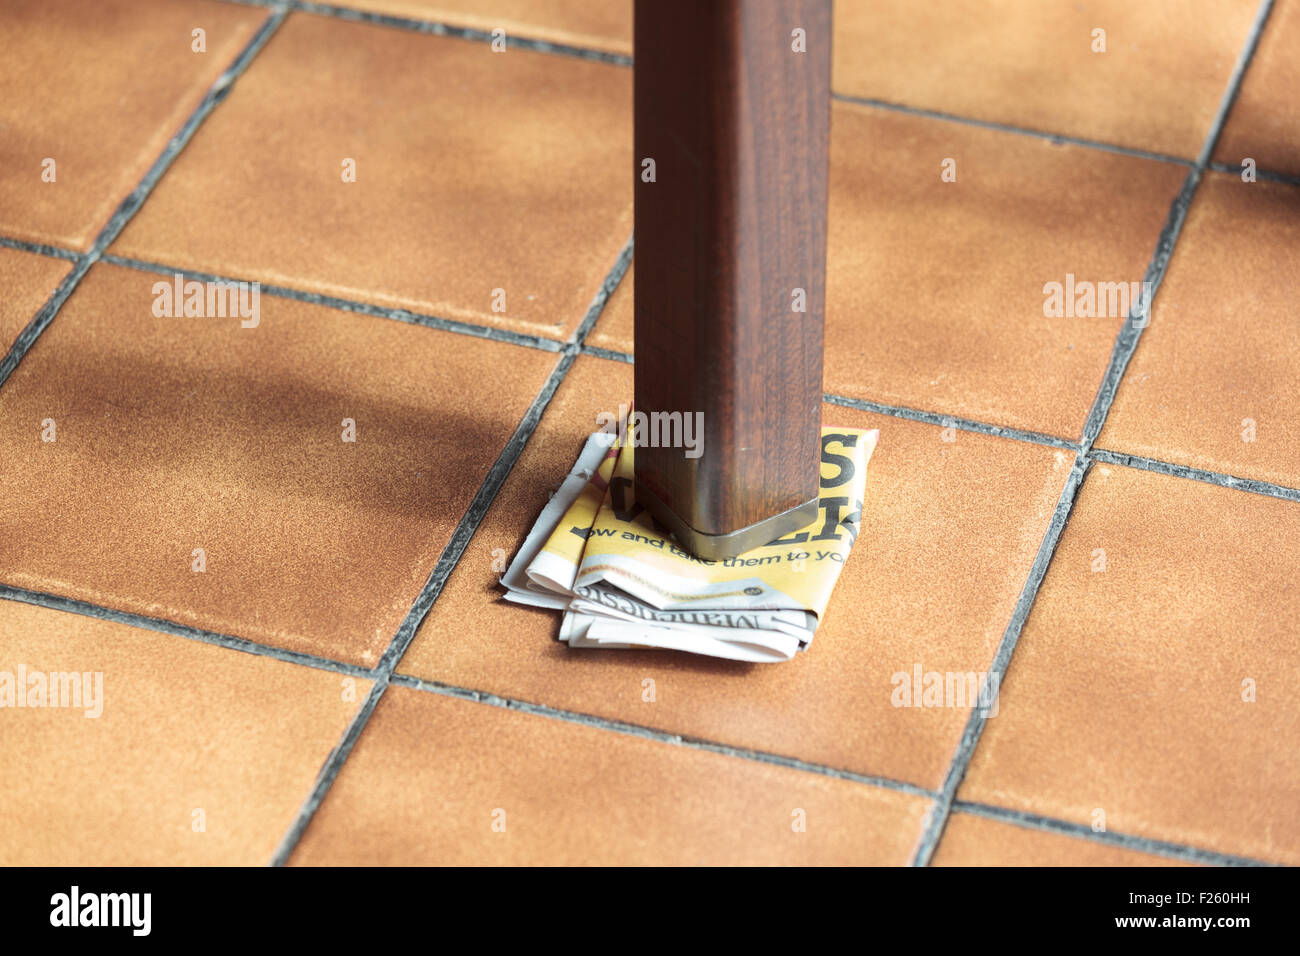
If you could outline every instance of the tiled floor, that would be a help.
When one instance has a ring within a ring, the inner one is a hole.
[[[13,0],[4,4],[5,55],[0,87],[0,228],[7,237],[60,245],[84,252],[121,202],[134,189],[169,140],[195,110],[206,91],[246,45],[267,12],[256,8],[205,0],[56,0]],[[194,53],[191,30],[204,29],[205,54]]]
[[[1194,158],[1205,140],[1238,55],[1249,35],[1257,5],[1249,0],[1185,0],[1174,7],[1164,2],[1001,0],[993,7],[984,0],[945,0],[941,3],[918,3],[913,0],[840,0],[835,4],[834,89],[841,94],[1184,158]]]
[[[497,577],[601,413],[632,394],[631,7],[627,0],[352,0],[340,6],[189,0],[20,0],[0,6],[0,35],[18,40],[0,70],[0,704],[0,863],[855,863],[976,865],[1300,863],[1300,630],[1300,320],[1300,121],[1292,91],[1300,58],[1300,1],[1198,0],[1177,16],[1130,2],[919,5],[905,0],[836,3],[825,421],[880,429],[859,540],[812,650],[783,665],[741,665],[652,652],[572,651],[555,641],[555,615],[500,602]],[[176,274],[262,283],[258,319],[158,316],[156,291]],[[1154,283],[1151,314],[1046,315],[1047,283]],[[899,682],[916,673],[999,684],[994,713],[944,698],[900,706]],[[47,706],[9,707],[4,694],[21,675],[49,680]],[[72,708],[50,706],[72,673],[83,693]]]
[[[607,64],[520,49],[494,56],[486,44],[304,14],[290,17],[177,161],[109,251],[113,254],[559,338],[570,336],[632,230],[631,149],[631,71]],[[355,161],[355,182],[342,182],[344,162]],[[504,311],[494,311],[497,289],[504,290]]]

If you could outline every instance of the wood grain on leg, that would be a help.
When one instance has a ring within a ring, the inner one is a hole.
[[[635,407],[644,414],[703,412],[703,443],[697,458],[677,447],[636,447],[637,498],[689,548],[706,558],[728,557],[797,529],[815,518],[819,475],[830,82],[831,0],[637,0],[635,16],[635,149],[638,166],[635,200]]]

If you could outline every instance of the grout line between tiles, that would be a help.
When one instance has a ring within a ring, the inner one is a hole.
[[[1000,426],[934,412],[884,404],[866,400],[826,393],[822,398],[826,403],[944,427],[951,427],[966,431],[1078,452],[1078,444],[1055,436],[1004,426]]]
[[[1193,846],[1111,831],[1094,832],[1090,826],[1002,807],[969,801],[955,801],[953,811],[1013,825],[1028,829],[1058,834],[1183,861],[1208,865],[1250,867],[1277,866],[1269,862],[1208,850]]]
[[[583,345],[581,353],[608,360],[622,362],[626,364],[633,364],[633,360],[630,354],[613,350],[592,346]]]
[[[273,855],[270,866],[281,867],[286,865],[290,856],[322,802],[327,792],[348,758],[389,684],[389,675],[381,675],[372,685],[364,701],[348,725],[339,741],[332,749],[323,764],[311,791]]]
[[[1253,58],[1273,8],[1274,0],[1261,0],[1249,33],[1235,64],[1217,112],[1211,123],[1210,130],[1195,163],[1202,170],[1209,166],[1216,146],[1240,91],[1241,84]]]
[[[278,4],[229,67],[215,80],[196,109],[172,138],[136,187],[123,201],[97,236],[88,252],[79,255],[72,271],[61,281],[45,304],[18,336],[0,364],[0,387],[4,383],[54,318],[90,268],[138,210],[202,122],[228,95],[235,82],[283,21],[287,9]]]
[[[855,105],[902,113],[914,116],[971,126],[1044,140],[1057,144],[1067,144],[1085,147],[1132,157],[1192,167],[1193,161],[1176,156],[1079,137],[1013,125],[996,121],[986,120],[931,109],[915,107],[879,99],[832,92],[832,97],[837,100]]]
[[[990,692],[994,698],[999,692],[1024,625],[1068,519],[1090,464],[1086,456],[1078,453],[1010,619],[980,689],[980,700],[987,700]],[[972,708],[936,801],[927,813],[913,861],[916,866],[928,865],[939,843],[959,787],[988,719],[980,713],[980,708]]]
[[[1300,489],[1294,488],[1260,480],[1233,476],[1123,453],[1094,448],[1088,456],[1095,461],[1141,469],[1170,476],[1199,481],[1227,488],[1293,501],[1300,502]]]
[[[0,583],[0,599],[8,600],[118,623],[184,638],[241,652],[350,676],[369,678],[373,675],[369,669],[337,660],[271,646],[247,639],[197,628],[166,619],[128,612],[58,595],[34,591]]]
[[[1150,321],[1153,310],[1153,301],[1161,286],[1191,203],[1237,96],[1241,82],[1253,56],[1271,10],[1273,0],[1262,0],[1245,43],[1239,55],[1215,116],[1197,159],[1172,204],[1165,225],[1158,238],[1155,251],[1143,278],[1144,283],[1150,283],[1150,294],[1130,312],[1117,335],[1106,370],[1084,427],[1081,447],[1086,455],[1101,432],[1123,376],[1136,349],[1144,328]]]
[[[989,668],[989,675],[1004,678],[1024,625],[1091,461],[1089,452],[1104,422],[1145,323],[1135,321],[1151,314],[1152,302],[1161,284],[1197,186],[1225,124],[1272,8],[1272,0],[1262,0],[1195,164],[1189,170],[1182,187],[1174,200],[1144,277],[1152,292],[1130,312],[1117,336],[1108,366],[1086,422],[1075,462],[1012,617]],[[986,721],[977,708],[972,708],[963,736],[957,748],[939,796],[927,814],[913,862],[921,866],[929,864],[941,838],[958,789],[976,749]],[[982,692],[990,686],[987,676]]]
[[[1266,170],[1256,169],[1255,174],[1258,180],[1265,180],[1286,185],[1300,186],[1300,176],[1274,172]],[[1217,162],[1210,162],[1207,168],[1218,172],[1239,175],[1243,172],[1244,166],[1228,164]]]
[[[450,25],[440,22],[382,14],[339,6],[294,0],[290,0],[295,9],[311,14],[331,17],[347,21],[389,27],[433,35],[457,38],[480,42],[492,42],[494,38],[491,31]],[[627,67],[631,66],[632,58],[627,55],[537,39],[515,36],[506,32],[504,36],[506,46],[542,53],[565,56]]]
[[[373,305],[368,303],[259,282],[259,290],[273,296],[407,323],[552,352],[561,351],[564,346],[560,341],[406,310]],[[172,266],[105,253],[101,258],[105,263],[166,276],[179,274],[207,282],[233,282],[244,281],[232,277]]]
[[[31,242],[0,236],[0,247],[3,247],[66,260],[75,262],[84,254],[82,253],[52,245]]]
[[[585,350],[583,344],[587,336],[595,325],[609,299],[623,279],[632,261],[633,253],[633,237],[629,236],[617,257],[614,265],[597,291],[584,317],[570,339],[570,343],[579,351]]]
[[[429,576],[372,674],[375,681],[364,703],[323,765],[311,791],[271,860],[272,867],[285,865],[347,760],[392,678],[393,672],[468,546],[503,484],[517,462],[551,400],[580,354],[584,337],[597,320],[612,291],[625,273],[631,258],[630,238],[593,298],[583,320],[570,338],[551,373],[497,458],[462,517]]]
[[[94,257],[89,254],[77,258],[72,269],[59,283],[41,308],[15,339],[5,356],[0,361],[0,386],[2,386],[75,289],[94,261]]]
[[[1124,320],[1115,341],[1102,379],[1084,425],[1081,447],[1086,455],[1101,431],[1122,379],[1153,309],[1153,300],[1158,293],[1189,208],[1202,176],[1202,167],[1194,166],[1188,173],[1170,208],[1165,224],[1158,238],[1153,256],[1143,276],[1144,289],[1150,289]]]
[[[728,745],[692,736],[676,734],[650,727],[520,700],[441,682],[427,681],[414,676],[394,674],[391,682],[409,688],[537,716],[655,741],[844,780],[934,799],[935,793],[917,785],[891,778],[866,775],[768,752]]]

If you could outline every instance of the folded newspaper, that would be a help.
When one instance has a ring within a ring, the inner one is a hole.
[[[879,437],[876,430],[823,427],[819,518],[803,529],[725,561],[702,560],[681,548],[634,500],[633,486],[635,437],[602,431],[590,435],[575,465],[542,512],[501,580],[509,601],[564,611],[558,637],[574,648],[660,648],[749,662],[781,662],[806,649],[825,613],[833,588],[859,531],[867,463]]]

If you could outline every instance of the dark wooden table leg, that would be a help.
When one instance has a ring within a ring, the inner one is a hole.
[[[635,0],[635,148],[638,170],[635,198],[635,410],[646,415],[647,433],[636,437],[636,498],[688,548],[703,558],[727,558],[798,529],[816,519],[819,475],[830,87],[831,0]],[[664,447],[669,423],[702,412],[703,440],[701,448]]]

